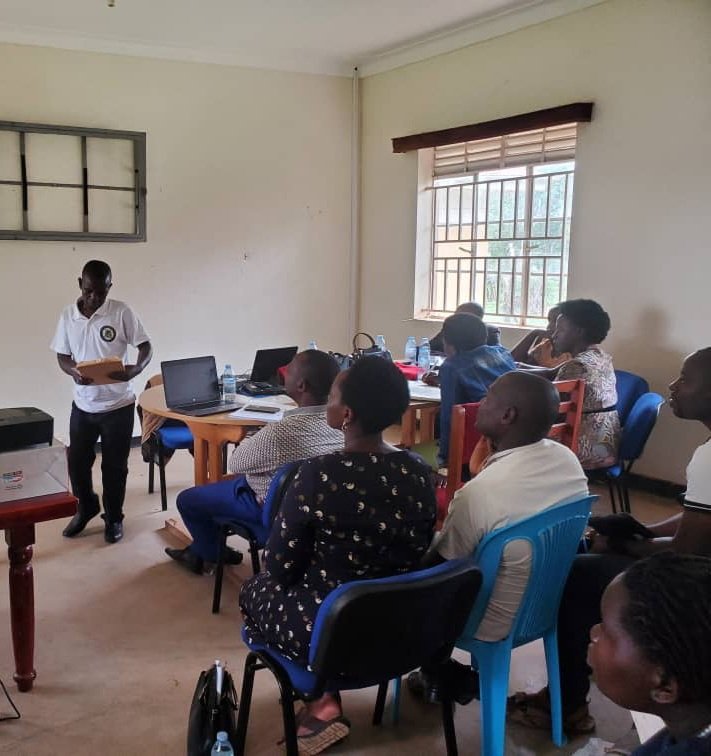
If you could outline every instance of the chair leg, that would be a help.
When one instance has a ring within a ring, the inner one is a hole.
[[[631,510],[629,490],[625,477],[622,477],[619,482],[619,488],[621,503],[622,501],[621,507],[624,512],[631,514]]]
[[[562,720],[562,698],[557,639],[557,630],[555,629],[543,637],[544,643],[551,708],[552,739],[555,745],[560,748],[564,746],[566,742]]]
[[[155,463],[152,454],[149,462],[148,489],[148,494],[154,494]]]
[[[504,756],[505,746],[506,698],[507,697],[510,666],[511,648],[507,646],[489,649],[475,658],[480,671],[481,690],[481,752],[487,756]]]
[[[252,564],[253,574],[256,575],[261,571],[261,567],[259,557],[259,545],[257,541],[253,539],[250,539],[250,552],[251,560]]]
[[[458,756],[458,752],[453,714],[454,710],[454,703],[449,699],[442,700],[442,721],[446,747],[447,756]],[[481,752],[489,756],[487,751],[483,750]]]
[[[388,686],[389,682],[387,681],[379,684],[377,692],[375,708],[373,714],[372,723],[374,726],[381,725],[387,693]]]
[[[396,677],[393,681],[393,691],[392,714],[393,725],[399,724],[400,707],[401,687],[402,677]]]
[[[212,613],[218,614],[220,610],[222,586],[224,571],[224,567],[225,555],[227,543],[227,539],[229,532],[228,526],[223,526],[221,529],[218,556],[218,560],[216,565],[214,583]]]
[[[244,756],[245,750],[246,735],[248,726],[254,680],[254,676],[257,670],[264,668],[259,661],[259,657],[251,651],[247,656],[244,669],[241,696],[236,727],[235,740],[233,746],[236,756]]]
[[[609,478],[607,479],[608,489],[612,511],[612,513],[617,513],[616,499],[614,491],[614,485],[611,479]]]
[[[295,696],[294,691],[288,676],[282,668],[276,664],[271,663],[267,660],[263,660],[274,676],[279,687],[283,721],[286,756],[299,756],[299,750],[297,736],[297,728],[294,707],[294,700]]]
[[[167,511],[167,494],[165,472],[165,459],[163,451],[163,447],[158,436],[157,448],[158,450],[158,460],[159,474],[160,490],[162,511]]]

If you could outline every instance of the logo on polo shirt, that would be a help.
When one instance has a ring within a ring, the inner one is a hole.
[[[100,330],[100,335],[103,340],[107,342],[113,342],[116,337],[116,331],[111,325],[105,325]]]

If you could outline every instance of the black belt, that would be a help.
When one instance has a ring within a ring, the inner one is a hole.
[[[585,415],[603,413],[615,411],[617,410],[616,404],[611,406],[599,409],[591,410],[583,410],[582,414]]]

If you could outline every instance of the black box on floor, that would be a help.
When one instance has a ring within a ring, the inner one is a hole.
[[[53,418],[43,411],[33,407],[0,408],[0,452],[15,450],[38,444],[52,444],[53,434]]]

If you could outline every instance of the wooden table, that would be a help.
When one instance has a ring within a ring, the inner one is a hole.
[[[185,423],[190,429],[195,440],[194,447],[194,477],[195,485],[200,485],[221,480],[224,475],[222,449],[226,443],[239,443],[245,436],[249,427],[261,427],[264,423],[254,419],[237,419],[226,413],[197,417],[189,416],[168,409],[165,402],[164,388],[161,384],[145,390],[139,397],[138,401],[143,410],[159,416],[178,420]]]
[[[10,565],[9,572],[9,586],[12,636],[16,670],[13,676],[21,692],[31,691],[36,674],[34,664],[34,594],[32,560],[36,523],[73,516],[77,508],[77,499],[68,492],[62,493],[17,500],[0,504],[0,529],[4,529]]]

